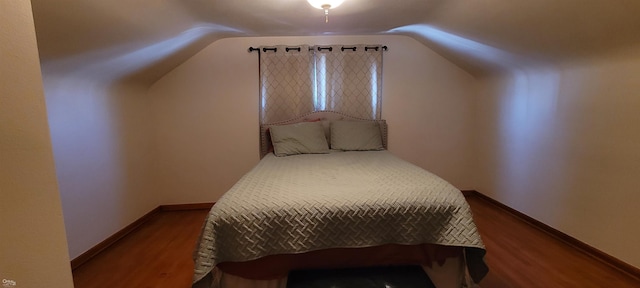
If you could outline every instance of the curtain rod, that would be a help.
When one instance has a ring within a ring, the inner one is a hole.
[[[315,46],[311,46],[308,51],[312,51],[317,47],[318,51],[327,50],[332,51],[334,47],[329,47]],[[276,52],[278,48],[274,47],[270,48],[264,47],[263,49],[262,47],[262,52],[272,51]],[[300,52],[301,48],[299,47],[285,47],[287,53],[291,50],[295,50],[299,52]],[[347,50],[351,50],[356,51],[356,47],[343,46],[342,48],[341,46],[341,51]],[[365,46],[365,51],[369,50],[370,49],[378,50],[379,46]],[[256,51],[260,52],[260,48],[249,47],[248,50],[249,53]],[[388,47],[386,45],[380,47],[384,50],[382,51],[387,51]]]

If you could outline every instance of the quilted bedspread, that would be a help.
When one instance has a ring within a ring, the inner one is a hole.
[[[368,151],[364,152],[333,152],[329,154],[302,155],[279,157],[269,154],[226,193],[219,200],[211,210],[203,227],[194,257],[195,264],[194,283],[210,273],[218,263],[229,261],[247,261],[274,254],[300,253],[321,249],[344,247],[365,247],[392,243],[409,245],[427,243],[465,247],[467,265],[472,278],[477,282],[486,274],[487,268],[482,259],[485,253],[484,246],[472,218],[470,209],[461,192],[447,182],[427,171],[394,156],[386,151]]]

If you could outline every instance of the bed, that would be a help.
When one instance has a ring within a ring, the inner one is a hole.
[[[387,128],[385,120],[368,120],[328,111],[307,114],[287,121],[260,126],[261,161],[220,198],[209,213],[203,227],[194,256],[195,267],[192,287],[285,287],[287,272],[297,269],[330,268],[414,264],[421,265],[438,288],[471,287],[482,279],[488,270],[483,260],[485,249],[472,217],[470,209],[462,193],[446,181],[427,171],[398,158],[387,151]]]

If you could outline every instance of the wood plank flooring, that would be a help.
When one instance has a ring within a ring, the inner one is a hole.
[[[523,287],[614,287],[618,288],[633,287],[640,288],[640,281],[590,257],[537,229],[533,228],[512,215],[477,197],[468,197],[475,219],[488,251],[486,261],[491,270],[489,274],[480,284],[484,288]],[[207,210],[193,210],[191,211],[164,211],[137,230],[83,265],[73,271],[75,288],[145,287],[162,288],[190,287],[193,265],[191,259],[192,252]]]
[[[163,211],[142,226],[73,271],[74,284],[75,288],[171,288],[190,287],[193,270],[192,253],[203,222],[209,210],[191,210],[189,211]]]
[[[538,229],[532,227],[523,221],[487,202],[478,197],[468,197],[467,199],[472,209],[475,221],[485,244],[487,251],[486,261],[490,268],[490,274],[479,284],[484,288],[519,287],[578,287],[582,288],[599,287],[640,287],[640,280],[634,278],[591,257]]]

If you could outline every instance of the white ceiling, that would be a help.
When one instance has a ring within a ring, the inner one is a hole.
[[[66,0],[32,0],[38,42],[42,63],[53,69],[69,72],[84,66],[100,65],[106,61],[119,61],[127,66],[112,73],[114,78],[128,78],[151,83],[215,40],[232,36],[279,36],[401,34],[413,37],[474,75],[479,75],[500,68],[592,56],[640,44],[640,0],[398,0],[394,1],[372,0],[346,0],[340,7],[330,11],[329,23],[324,23],[323,12],[312,7],[304,0]],[[144,53],[146,47],[167,47],[165,53],[151,56]]]

